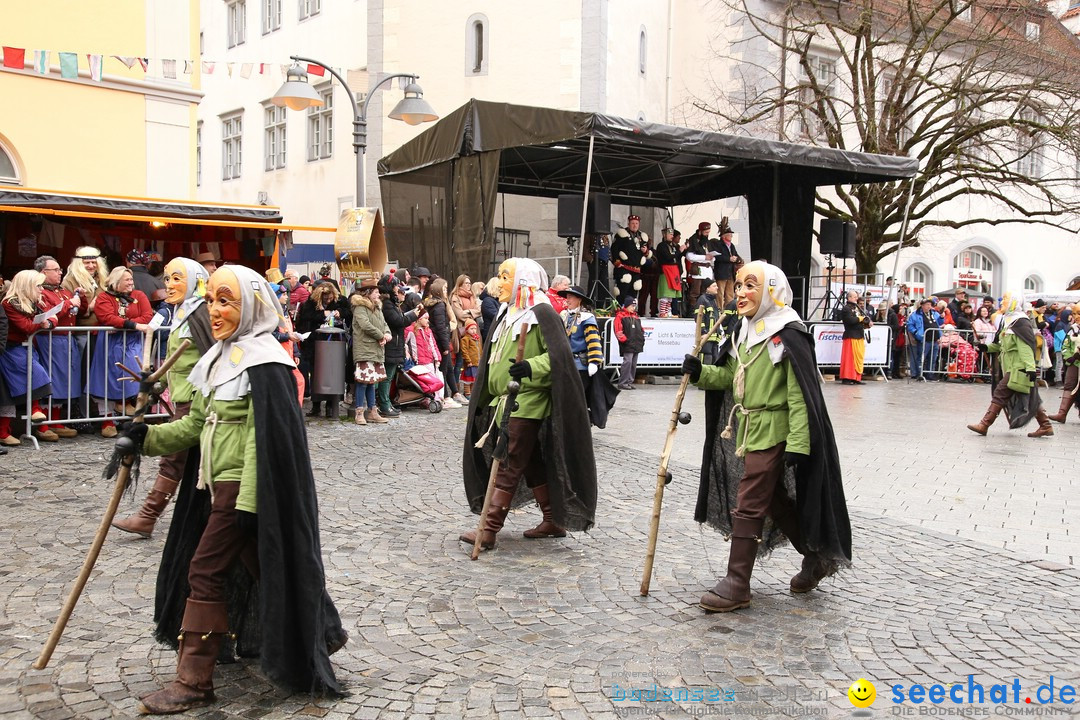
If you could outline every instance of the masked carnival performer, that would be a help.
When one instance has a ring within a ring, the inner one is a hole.
[[[1024,311],[1024,298],[1021,292],[1009,291],[1002,297],[997,331],[992,343],[978,343],[978,349],[994,355],[991,368],[992,386],[992,397],[990,405],[983,418],[977,423],[966,427],[983,436],[1004,409],[1011,430],[1023,427],[1034,417],[1038,423],[1038,428],[1030,433],[1029,437],[1053,436],[1053,428],[1044,409],[1038,392],[1036,334],[1032,321]]]
[[[335,695],[341,691],[328,657],[347,641],[337,612],[327,594],[320,545],[317,502],[301,408],[290,400],[298,393],[292,374],[293,362],[272,335],[280,321],[274,294],[266,280],[248,268],[231,265],[218,269],[209,280],[209,320],[215,343],[199,360],[187,378],[194,388],[190,412],[185,418],[159,426],[131,425],[123,430],[147,455],[167,455],[200,444],[199,483],[182,482],[159,572],[155,615],[158,640],[178,647],[177,679],[142,699],[142,712],[166,715],[214,703],[213,669],[227,637],[241,657],[259,656],[262,671],[271,682],[296,692]]]
[[[682,369],[698,387],[709,391],[706,396],[706,438],[695,518],[731,535],[727,575],[701,597],[700,606],[709,612],[724,612],[750,606],[750,579],[755,562],[787,539],[803,557],[801,570],[790,581],[791,592],[808,592],[851,559],[851,532],[841,480],[840,464],[831,422],[822,396],[812,337],[790,305],[792,294],[787,278],[778,267],[756,260],[737,272],[735,289],[739,323],[720,345],[716,364],[703,366],[698,357],[687,355]]]
[[[196,390],[187,377],[201,356],[206,354],[214,343],[210,327],[209,315],[205,302],[206,285],[209,276],[203,265],[188,258],[177,257],[170,261],[164,269],[164,280],[166,287],[166,302],[174,308],[172,324],[167,343],[167,354],[171,355],[185,339],[191,339],[191,344],[168,371],[166,378],[169,396],[174,411],[173,420],[179,420],[189,414]],[[151,537],[158,519],[176,492],[188,463],[198,466],[198,448],[193,448],[162,456],[159,461],[157,477],[142,506],[134,515],[112,522],[113,527],[146,538]]]
[[[470,404],[463,460],[463,478],[471,512],[481,514],[490,473],[493,455],[507,396],[507,385],[512,378],[522,383],[506,428],[509,454],[496,473],[494,491],[481,540],[483,549],[493,549],[508,512],[535,499],[543,514],[542,523],[524,533],[526,538],[564,537],[567,531],[584,531],[593,525],[597,494],[595,461],[583,391],[562,321],[546,299],[547,277],[542,267],[533,260],[511,257],[499,267],[499,300],[503,303],[494,328],[484,348]],[[523,360],[516,362],[519,333],[526,332]],[[472,544],[476,539],[474,530],[461,534],[460,540]],[[519,487],[523,475],[526,487]]]
[[[640,230],[640,216],[630,215],[627,220],[627,226],[618,230],[611,244],[611,259],[614,266],[615,289],[616,301],[621,303],[626,296],[633,295],[636,299],[642,286],[642,279],[641,275],[643,267],[651,255],[651,250],[647,249],[648,236]]]
[[[1071,321],[1067,326],[1060,353],[1063,369],[1063,390],[1059,410],[1055,415],[1049,416],[1051,420],[1065,424],[1069,410],[1074,406],[1080,405],[1080,394],[1077,390],[1080,378],[1080,324]],[[1074,309],[1072,317],[1077,317]]]

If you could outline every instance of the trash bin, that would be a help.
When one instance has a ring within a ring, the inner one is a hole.
[[[348,343],[343,336],[345,332],[342,328],[332,327],[322,327],[315,331],[317,335],[315,345],[311,392],[312,396],[343,396],[345,392]]]

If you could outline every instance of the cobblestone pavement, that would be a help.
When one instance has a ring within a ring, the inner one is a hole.
[[[828,385],[825,392],[840,441],[855,535],[855,567],[803,597],[786,591],[799,557],[786,547],[756,566],[752,608],[727,615],[704,615],[693,603],[725,567],[726,543],[691,521],[703,415],[697,390],[686,397],[696,422],[679,429],[650,598],[638,593],[658,456],[675,392],[669,385],[623,393],[608,428],[595,433],[601,496],[596,529],[563,540],[527,541],[519,535],[539,517],[534,508],[511,514],[497,550],[471,563],[456,534],[476,521],[464,506],[459,460],[465,410],[408,412],[385,427],[315,421],[308,427],[318,483],[328,584],[353,639],[334,659],[350,697],[318,702],[272,689],[251,662],[218,667],[218,705],[189,714],[196,717],[301,718],[611,718],[645,713],[668,717],[851,717],[846,687],[861,676],[878,685],[877,716],[893,715],[888,685],[962,681],[971,673],[984,687],[1018,678],[1029,696],[1053,674],[1058,685],[1080,682],[1076,474],[1066,455],[1080,436],[1075,418],[1051,439],[1031,440],[998,424],[984,440],[963,429],[986,409],[986,386],[878,383],[853,388]],[[20,448],[0,460],[0,716],[7,718],[106,718],[134,716],[137,697],[173,678],[176,656],[150,640],[154,579],[165,526],[148,542],[112,534],[48,669],[31,669],[96,530],[110,487],[98,478],[109,443],[90,436],[33,451]],[[654,688],[713,690],[734,700],[630,701],[632,688]]]

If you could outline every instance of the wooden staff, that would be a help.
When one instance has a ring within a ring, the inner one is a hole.
[[[95,564],[117,510],[121,498],[126,488],[135,456],[131,454],[124,457],[119,468],[110,501],[79,575],[56,621],[48,639],[37,660],[31,666],[39,671],[47,666]],[[190,347],[191,341],[185,338],[171,355],[162,363],[161,367],[146,378],[147,382],[156,382],[162,378],[183,353]],[[154,330],[147,330],[145,334],[142,362],[143,372],[150,372],[150,354]],[[141,423],[148,404],[148,394],[140,391],[136,399],[137,410],[132,419],[132,423]],[[133,380],[141,380],[137,377]]]
[[[482,546],[482,535],[486,523],[495,486],[495,482],[501,461],[506,460],[508,448],[508,426],[511,414],[515,408],[516,397],[520,389],[520,382],[512,378],[507,385],[507,393],[502,416],[499,426],[499,433],[493,453],[493,458],[483,505],[479,520],[473,549],[471,555],[471,560],[477,560],[481,552]],[[527,323],[523,323],[520,328],[515,362],[522,362],[524,355],[527,331],[529,327]]]
[[[679,422],[685,424],[690,422],[690,416],[680,411],[689,382],[689,374],[683,374],[672,412],[668,431],[660,458],[650,526],[650,531],[643,577],[640,588],[640,596],[648,596],[649,592],[660,519],[664,490],[669,478],[668,464]],[[700,355],[703,345],[707,342],[721,321],[721,312],[706,334],[702,334],[702,318],[704,307],[699,306],[696,312],[694,355]]]

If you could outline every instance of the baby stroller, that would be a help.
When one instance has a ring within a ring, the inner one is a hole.
[[[427,408],[430,413],[439,413],[442,409],[441,391],[443,387],[443,383],[429,365],[417,365],[408,370],[399,367],[395,377],[393,402],[396,406],[403,407],[414,405]]]

